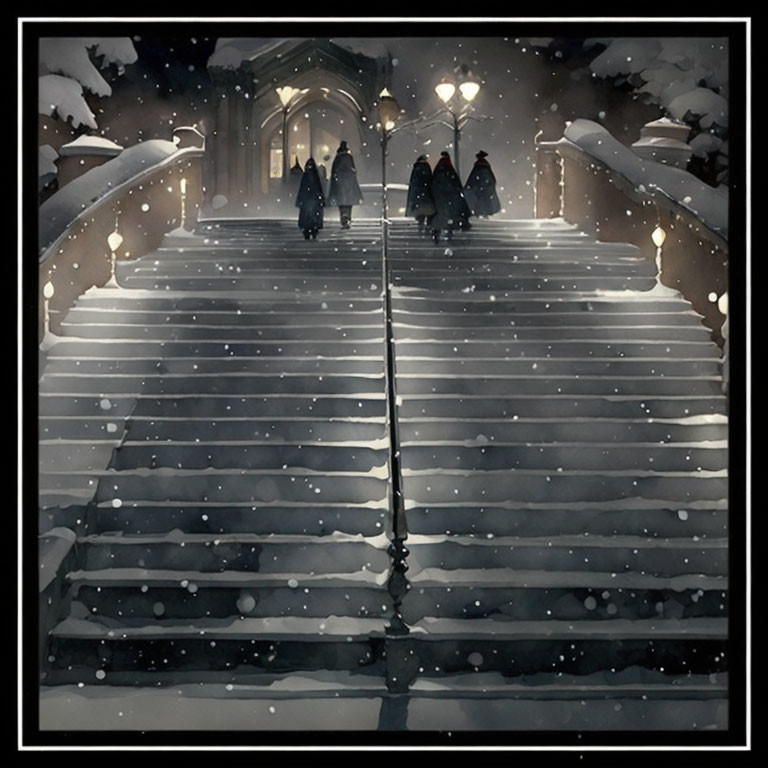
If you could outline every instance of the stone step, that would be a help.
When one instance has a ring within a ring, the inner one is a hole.
[[[398,372],[396,388],[401,397],[435,394],[440,395],[485,395],[489,397],[504,396],[513,392],[520,396],[531,395],[567,395],[620,396],[644,396],[652,399],[659,396],[682,397],[720,396],[722,392],[722,378],[718,376],[705,377],[697,376],[616,376],[612,377],[594,376],[580,376],[576,378],[562,375],[543,378],[532,378],[526,375],[514,376],[497,375],[493,376],[451,375],[431,376]]]
[[[662,498],[676,501],[682,505],[691,500],[719,500],[728,498],[728,486],[726,472],[687,472],[624,470],[579,471],[571,470],[560,472],[548,470],[496,470],[483,472],[468,470],[402,470],[407,504],[423,506],[436,502],[453,502],[459,504],[493,502],[569,502],[614,501],[627,498],[650,499]]]
[[[124,436],[123,431],[131,441],[178,441],[193,442],[198,439],[210,441],[229,441],[244,440],[254,444],[288,444],[297,445],[339,443],[379,450],[388,446],[384,422],[378,419],[334,419],[312,421],[300,418],[295,420],[220,418],[213,420],[206,418],[196,419],[191,417],[163,418],[132,416],[129,421],[115,417],[85,418],[76,416],[71,418],[47,417],[41,418],[40,437],[44,439],[120,441]]]
[[[72,396],[90,397],[101,396],[105,380],[109,382],[110,398],[118,402],[121,397],[151,395],[155,397],[183,395],[183,391],[172,394],[173,389],[156,378],[147,380],[146,375],[157,370],[162,365],[167,372],[197,377],[201,383],[207,380],[209,391],[212,386],[221,386],[212,375],[231,363],[214,359],[205,362],[193,357],[164,362],[160,359],[102,360],[78,361],[76,357],[58,358],[60,362],[74,363],[77,376],[68,371],[46,373],[41,380],[41,397]],[[384,379],[381,373],[355,374],[343,372],[319,375],[296,372],[274,374],[249,371],[250,361],[232,361],[236,373],[240,369],[250,375],[243,377],[227,377],[225,386],[236,389],[235,394],[256,396],[285,395],[329,396],[369,398],[384,392]],[[128,378],[118,387],[118,379],[95,378],[91,375],[104,372],[125,374]],[[207,387],[191,387],[190,396],[199,396]],[[176,381],[177,389],[184,386]],[[49,360],[49,366],[57,362]],[[200,378],[207,373],[208,379]]]
[[[561,311],[550,313],[504,311],[480,313],[469,309],[465,312],[445,309],[441,312],[435,307],[401,309],[393,307],[394,327],[401,338],[408,338],[415,328],[422,328],[430,331],[435,328],[468,333],[475,331],[487,331],[490,318],[497,319],[499,330],[507,329],[523,338],[525,334],[537,331],[557,332],[561,338],[572,329],[596,329],[623,334],[633,332],[636,327],[646,327],[656,318],[659,326],[671,329],[666,338],[675,338],[679,329],[702,328],[700,316],[685,312],[665,312],[660,314],[632,311],[623,313],[580,311]]]
[[[513,339],[504,341],[488,340],[473,340],[469,341],[449,340],[431,341],[420,339],[413,340],[396,336],[396,352],[399,359],[412,356],[455,359],[492,358],[506,359],[527,358],[628,358],[677,359],[683,358],[704,359],[720,359],[720,350],[712,342],[650,341],[617,340],[613,341],[580,341],[569,339],[542,341],[528,341]],[[352,342],[357,349],[364,346],[358,342]]]
[[[40,398],[40,413],[46,416],[107,415],[124,417],[130,414],[136,416],[223,416],[291,418],[304,417],[313,420],[329,417],[379,417],[383,419],[386,413],[386,403],[382,393],[363,395],[359,397],[341,396],[293,397],[277,395],[250,395],[232,396],[208,393],[183,397],[121,394],[109,398],[42,394]]]
[[[193,367],[190,373],[166,373],[161,371],[150,374],[112,373],[101,376],[96,386],[90,373],[50,373],[41,382],[41,391],[58,394],[71,393],[81,394],[90,389],[92,394],[97,385],[103,393],[186,394],[197,394],[208,391],[233,394],[260,392],[259,379],[266,376],[273,380],[296,373],[306,378],[313,376],[316,382],[335,374],[342,377],[359,378],[367,376],[379,378],[375,391],[381,391],[383,383],[383,359],[371,359],[355,360],[340,358],[333,359],[291,358],[278,358],[260,359],[257,373],[249,370],[224,375],[212,373],[197,373]],[[344,391],[358,391],[359,382],[353,381]],[[187,358],[194,360],[194,353]],[[311,389],[313,393],[323,389]]]
[[[728,440],[727,419],[720,415],[713,415],[650,421],[646,418],[632,419],[528,419],[524,417],[502,421],[498,419],[469,420],[441,419],[399,419],[399,433],[403,446],[415,441],[421,444],[467,442],[483,446],[490,442],[498,443],[596,441],[689,443],[713,440]]]
[[[252,277],[245,275],[231,275],[209,276],[201,275],[169,276],[157,275],[157,276],[126,274],[118,277],[120,287],[127,290],[138,289],[184,291],[225,291],[230,288],[235,288],[240,291],[254,291],[290,293],[320,294],[326,291],[340,293],[352,292],[373,297],[380,296],[382,289],[381,280],[378,275],[372,278],[360,277],[348,277],[331,274],[327,276],[309,274],[305,276],[293,276],[283,275]]]
[[[117,325],[107,323],[91,324],[63,322],[61,326],[62,333],[69,338],[103,339],[106,333],[110,339],[129,339],[173,341],[184,341],[191,338],[204,341],[214,340],[259,342],[264,347],[263,355],[268,350],[282,348],[287,354],[289,350],[307,350],[312,354],[323,354],[323,350],[337,350],[341,353],[353,354],[353,350],[370,349],[383,345],[383,323],[377,327],[348,330],[342,327],[321,329],[316,327],[306,336],[298,329],[291,329],[291,334],[286,336],[288,330],[273,340],[265,336],[261,330],[246,326],[215,326],[202,327],[195,324],[179,325],[170,322],[160,325],[129,324]],[[270,335],[275,337],[275,331],[270,329]]]
[[[221,329],[222,336],[236,329],[250,329],[252,333],[260,338],[288,339],[292,338],[329,340],[338,338],[359,339],[379,338],[382,334],[383,315],[376,312],[339,315],[339,322],[324,321],[325,314],[316,313],[305,317],[300,325],[294,316],[292,323],[288,313],[272,315],[268,312],[191,312],[172,309],[167,311],[157,310],[152,311],[96,309],[78,306],[69,311],[68,322],[62,323],[65,328],[70,322],[73,327],[97,327],[121,329],[134,326],[156,328],[169,326],[209,331]],[[281,326],[275,322],[282,318],[284,322]]]
[[[162,357],[188,356],[225,358],[234,356],[257,357],[261,359],[284,359],[288,360],[309,358],[342,359],[358,359],[383,358],[383,344],[374,340],[362,340],[346,342],[301,341],[273,342],[255,340],[251,338],[244,340],[232,339],[220,336],[215,339],[198,339],[194,338],[162,340],[142,339],[106,339],[102,337],[95,339],[64,338],[51,350],[53,358],[78,355],[82,358],[145,358],[160,353]]]
[[[79,561],[83,569],[90,571],[118,568],[137,568],[155,571],[192,570],[208,573],[228,571],[249,572],[263,574],[325,573],[332,561],[335,574],[354,573],[365,570],[381,573],[387,571],[391,562],[387,550],[389,543],[384,534],[369,538],[339,534],[322,537],[281,535],[260,536],[251,534],[192,534],[176,529],[164,535],[89,535],[78,539]]]
[[[579,586],[579,572],[583,571],[589,581],[595,571],[612,574],[635,572],[657,576],[676,576],[687,574],[727,575],[727,538],[654,538],[619,535],[614,537],[598,536],[581,536],[517,537],[495,536],[491,539],[443,534],[433,536],[409,535],[408,546],[409,579],[413,580],[420,571],[439,568],[445,570],[449,579],[460,570],[484,568],[491,575],[493,569],[509,569],[515,571],[546,571],[553,575],[565,570],[575,586]],[[461,584],[460,576],[455,576],[448,584]]]
[[[660,297],[646,293],[625,291],[612,296],[586,293],[564,297],[560,295],[552,296],[532,293],[509,295],[498,293],[469,292],[466,296],[455,294],[418,295],[395,286],[392,295],[393,311],[405,317],[423,315],[430,317],[437,315],[452,316],[478,315],[478,324],[487,325],[490,317],[513,320],[529,316],[539,323],[546,323],[547,318],[565,315],[571,316],[575,322],[579,316],[593,324],[598,320],[605,320],[604,315],[617,315],[622,324],[638,318],[648,321],[665,323],[679,316],[701,320],[699,316],[682,297]]]
[[[540,277],[550,279],[591,277],[596,278],[643,277],[655,278],[656,270],[654,263],[641,259],[613,259],[607,262],[587,254],[580,259],[568,250],[559,250],[551,254],[547,253],[545,258],[539,258],[539,253],[523,252],[518,256],[517,252],[505,259],[466,258],[464,254],[447,258],[445,263],[433,265],[419,257],[416,262],[406,254],[401,258],[390,261],[392,281],[395,285],[411,285],[414,277],[420,285],[422,280],[442,281],[446,279],[508,281],[511,286],[519,279]],[[511,290],[505,286],[504,290]]]
[[[182,466],[188,469],[227,468],[266,469],[270,468],[292,470],[367,472],[374,468],[384,466],[388,459],[388,451],[383,447],[378,450],[361,447],[307,445],[303,446],[287,445],[267,446],[260,444],[244,443],[238,444],[193,442],[169,445],[165,442],[147,445],[145,441],[122,442],[114,452],[109,467],[118,471],[142,467],[148,468]]]
[[[86,620],[67,618],[52,629],[49,653],[54,669],[83,667],[105,671],[105,676],[113,669],[124,671],[141,670],[225,670],[247,664],[254,670],[352,670],[381,668],[385,618],[279,616],[254,618],[235,615],[227,618],[202,618],[191,624],[188,619],[143,621]]]
[[[530,420],[538,416],[549,418],[561,416],[568,418],[590,417],[605,418],[637,418],[645,416],[653,418],[670,418],[692,416],[703,414],[722,414],[726,411],[724,397],[670,398],[656,398],[639,396],[588,396],[572,397],[559,395],[495,398],[491,399],[487,394],[473,395],[421,396],[401,395],[398,404],[398,413],[401,418],[442,418],[452,416],[458,421],[468,418],[486,418],[497,417],[501,419],[524,416]]]
[[[556,358],[538,357],[505,359],[481,357],[467,359],[444,357],[426,357],[397,354],[397,373],[468,374],[477,373],[539,376],[556,375],[576,376],[585,375],[621,375],[662,376],[699,375],[712,376],[720,373],[721,364],[718,358],[687,358],[665,359],[647,357],[641,358]]]
[[[694,500],[684,503],[666,499],[640,499],[635,498],[604,502],[585,502],[487,503],[454,504],[448,503],[421,505],[412,503],[408,505],[406,518],[409,532],[415,535],[470,535],[490,537],[505,536],[548,536],[581,534],[611,536],[620,535],[674,537],[723,537],[728,533],[728,514],[726,501],[712,502]]]
[[[88,509],[88,530],[94,532],[122,532],[126,534],[163,534],[178,529],[191,533],[209,534],[238,533],[258,535],[307,535],[324,536],[339,532],[376,536],[391,529],[391,517],[386,500],[355,504],[350,502],[329,507],[321,502],[313,503],[281,500],[272,502],[211,502],[192,504],[182,502],[136,503],[115,507],[110,503],[103,503]]]
[[[376,451],[368,448],[327,445],[321,446],[276,445],[242,442],[205,443],[193,441],[169,444],[164,441],[155,442],[122,440],[119,445],[116,443],[106,468],[121,471],[127,469],[169,467],[183,467],[187,469],[230,468],[238,467],[260,469],[272,468],[309,469],[317,471],[343,471],[366,472],[372,468],[386,464],[388,456],[385,446]],[[54,439],[41,442],[39,449],[39,467],[42,472],[53,472],[64,465],[74,472],[88,472],[104,469],[105,459],[94,442],[76,442]]]
[[[652,469],[659,466],[669,471],[679,471],[699,469],[716,470],[727,467],[728,459],[727,441],[718,443],[708,442],[688,444],[640,443],[628,444],[579,442],[553,445],[549,443],[521,443],[498,446],[491,443],[481,446],[453,445],[422,445],[406,444],[401,447],[401,464],[405,467],[422,470],[439,467],[483,470],[504,469],[548,469],[556,472],[558,467],[567,467],[572,470],[631,469]]]
[[[276,248],[262,247],[255,249],[234,250],[230,249],[220,250],[206,246],[180,249],[162,248],[153,253],[134,261],[123,261],[121,265],[126,274],[131,267],[137,274],[152,271],[159,272],[166,269],[186,271],[211,268],[224,274],[234,271],[238,274],[259,273],[265,270],[270,272],[284,270],[288,272],[295,270],[321,274],[332,274],[337,272],[373,276],[381,273],[382,267],[380,246],[372,245],[364,251],[358,250],[330,251],[326,248],[321,252],[307,248],[305,253]]]
[[[70,488],[81,474],[98,486],[93,501],[112,503],[114,507],[138,501],[208,502],[231,503],[239,502],[313,501],[333,504],[379,502],[388,496],[387,468],[385,464],[366,473],[334,472],[314,473],[308,470],[284,470],[208,469],[203,471],[169,468],[126,470],[118,472],[111,470],[84,472],[40,473],[40,486],[50,491]]]
[[[637,276],[603,275],[587,276],[582,273],[578,276],[554,274],[550,277],[526,275],[490,277],[475,275],[433,276],[392,275],[392,282],[396,287],[428,291],[433,295],[442,291],[459,293],[479,291],[528,292],[560,292],[605,290],[642,292],[651,290],[656,284],[656,278],[652,276]],[[155,287],[164,288],[164,284],[148,285],[140,287]],[[176,281],[181,285],[183,281]]]
[[[562,621],[587,620],[598,622],[614,619],[695,618],[726,617],[728,608],[726,588],[707,584],[703,578],[699,587],[677,588],[652,586],[625,588],[584,586],[578,582],[578,574],[573,574],[573,582],[550,587],[465,585],[450,581],[453,571],[448,571],[445,585],[415,583],[403,600],[402,613],[405,623],[415,624],[424,617],[463,619],[494,618],[498,620],[533,621],[558,620]]]
[[[303,582],[288,575],[282,584],[241,587],[192,582],[195,589],[193,593],[178,584],[174,586],[158,586],[151,582],[140,585],[103,587],[87,584],[78,587],[76,609],[79,615],[94,615],[100,618],[117,619],[141,619],[149,623],[159,619],[182,620],[195,620],[203,617],[217,619],[240,615],[244,617],[265,618],[277,616],[322,618],[330,615],[349,616],[359,618],[388,618],[393,612],[391,598],[384,587],[377,585],[332,585]]]
[[[216,293],[131,290],[119,290],[103,288],[91,288],[79,298],[75,308],[106,311],[161,312],[173,311],[199,313],[202,318],[204,313],[237,315],[238,310],[243,314],[248,312],[276,323],[291,325],[300,320],[320,317],[329,324],[343,323],[353,318],[356,324],[369,317],[379,323],[383,313],[381,296],[317,297],[303,295],[290,298],[275,295],[275,291],[263,297],[254,296],[253,292],[234,290]]]
[[[515,326],[445,327],[418,326],[395,323],[394,328],[396,342],[439,342],[444,343],[460,341],[469,342],[500,342],[507,339],[516,343],[541,342],[565,344],[573,342],[594,343],[628,342],[637,343],[663,343],[672,346],[679,344],[709,344],[711,332],[702,325],[684,326],[652,326],[648,325],[620,326],[570,326],[565,339],[563,329],[557,326],[543,327]]]

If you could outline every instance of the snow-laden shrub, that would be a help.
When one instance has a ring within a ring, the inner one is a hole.
[[[121,74],[124,70],[124,66],[137,61],[137,54],[130,38],[71,37],[67,38],[41,38],[39,52],[41,68],[39,110],[41,114],[51,115],[56,114],[65,121],[71,118],[73,127],[78,128],[82,126],[97,128],[95,118],[83,96],[83,88],[101,98],[112,94],[112,89],[99,72],[91,56],[101,59],[101,68],[114,64]]]

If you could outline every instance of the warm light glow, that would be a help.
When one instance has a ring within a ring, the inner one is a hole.
[[[287,107],[295,96],[302,92],[301,90],[290,86],[275,88],[283,107]]]
[[[454,85],[450,83],[442,83],[435,87],[435,90],[438,96],[446,104],[453,96],[456,90]]]
[[[395,98],[385,89],[381,90],[378,108],[379,118],[382,125],[388,130],[392,130],[395,126],[395,122],[399,116],[399,106]]]
[[[187,182],[185,178],[180,179],[180,190],[182,195],[186,195],[186,190]]]
[[[661,248],[666,238],[666,233],[664,229],[659,226],[657,226],[654,230],[651,236],[652,240],[654,244],[657,248]]]
[[[720,312],[724,315],[728,315],[728,293],[726,292],[721,295],[718,301],[718,308]]]
[[[459,85],[459,89],[463,97],[466,101],[471,102],[477,95],[480,89],[480,84],[473,82],[465,82]]]
[[[51,299],[54,294],[54,285],[49,281],[44,285],[43,290],[43,295],[45,299]]]
[[[123,237],[117,231],[113,231],[107,238],[109,247],[111,252],[115,252],[119,249],[123,242]]]

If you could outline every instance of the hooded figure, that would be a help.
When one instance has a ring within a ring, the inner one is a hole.
[[[433,172],[431,189],[436,212],[429,220],[434,241],[438,244],[440,229],[446,229],[448,233],[448,239],[451,239],[453,229],[457,227],[464,229],[470,229],[469,217],[471,213],[463,194],[460,180],[451,163],[449,153],[444,151]]]
[[[432,194],[432,171],[427,161],[426,155],[421,155],[417,159],[413,167],[410,178],[407,197],[406,214],[415,217],[421,233],[427,218],[433,215],[436,211]]]
[[[346,141],[342,141],[338,149],[332,166],[330,186],[327,204],[331,206],[338,206],[340,211],[340,220],[343,228],[347,229],[350,227],[352,206],[363,202],[363,196],[357,180],[355,164],[351,154],[348,149]]]
[[[496,180],[489,163],[486,159],[487,153],[481,150],[476,155],[477,159],[464,187],[464,195],[474,216],[490,216],[500,211],[501,207],[496,191]]]
[[[314,159],[310,157],[307,162],[301,179],[295,205],[300,208],[298,226],[303,232],[305,239],[315,239],[319,230],[323,228],[323,218],[325,202],[322,186]]]

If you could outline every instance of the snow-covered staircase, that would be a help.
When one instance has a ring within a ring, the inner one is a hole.
[[[716,346],[685,299],[656,285],[654,268],[630,245],[597,243],[563,221],[482,221],[440,246],[418,236],[414,222],[394,221],[389,231],[400,462],[408,528],[408,590],[401,605],[408,635],[384,638],[394,607],[389,591],[391,521],[380,223],[357,222],[345,233],[330,221],[317,242],[304,242],[294,222],[222,220],[205,224],[196,237],[169,238],[159,252],[119,267],[119,289],[90,290],[69,313],[41,379],[41,503],[47,524],[76,527],[78,568],[69,573],[69,614],[51,631],[44,682],[49,685],[173,686],[226,686],[233,696],[326,696],[385,702],[380,726],[420,729],[650,728],[724,726],[727,700],[727,422]],[[409,680],[409,696],[386,695],[389,665]],[[354,704],[326,727],[349,721]],[[272,728],[267,715],[250,727]]]
[[[305,242],[293,223],[220,221],[203,227],[198,238],[167,238],[163,249],[118,269],[119,289],[93,289],[80,298],[62,325],[63,339],[50,350],[41,384],[41,503],[53,507],[77,500],[84,509],[78,527],[78,570],[67,574],[71,586],[69,615],[52,631],[47,682],[129,684],[186,679],[244,682],[264,671],[299,670],[370,671],[373,688],[384,687],[381,654],[384,627],[393,607],[387,591],[389,513],[380,224],[358,224],[349,232],[328,228],[319,242]]]
[[[536,695],[557,699],[570,696],[627,698],[683,696],[681,685],[695,685],[694,700],[725,696],[727,609],[727,427],[717,348],[687,301],[656,284],[654,267],[631,245],[597,243],[562,221],[480,221],[468,232],[436,247],[405,224],[392,227],[391,260],[400,447],[408,529],[410,587],[402,612],[411,629],[410,657],[417,691],[479,698],[475,720],[463,704],[464,721],[480,728],[504,714],[503,698]],[[426,726],[451,728],[452,709],[432,706],[420,722]]]

